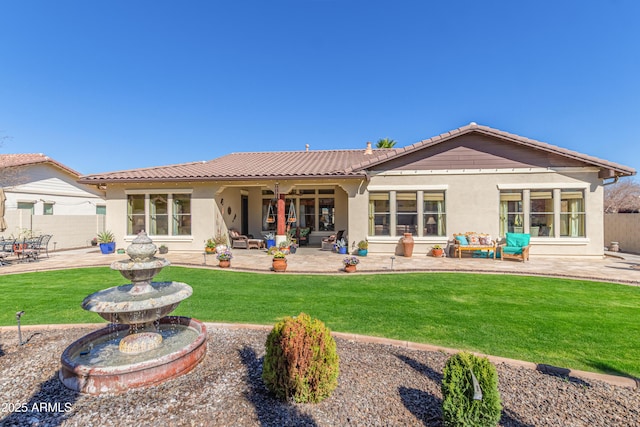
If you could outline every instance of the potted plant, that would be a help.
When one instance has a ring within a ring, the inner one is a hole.
[[[219,262],[219,266],[222,268],[226,268],[230,267],[230,261],[233,257],[232,252],[227,248],[218,253],[217,256],[216,256]]]
[[[226,234],[217,234],[213,239],[215,246],[215,251],[216,253],[220,253],[228,248],[228,239]]]
[[[206,241],[205,246],[205,252],[209,254],[217,252],[216,251],[216,245],[215,241],[211,238],[210,238]]]
[[[366,256],[368,252],[368,241],[366,240],[362,240],[357,244],[358,250],[358,255],[361,256]]]
[[[273,232],[269,232],[263,235],[264,239],[266,242],[266,248],[268,249],[276,246],[275,241],[275,235]]]
[[[105,230],[97,235],[96,239],[99,244],[100,248],[102,254],[110,254],[115,252],[115,239],[114,235],[111,231]]]
[[[341,254],[346,254],[347,252],[347,243],[344,239],[344,238],[339,239],[341,240],[336,241],[336,251]]]
[[[95,238],[91,239],[91,246],[97,246],[98,244],[98,242],[97,237],[93,237]]]
[[[290,252],[291,242],[289,239],[285,239],[287,240],[281,241],[278,245],[278,250],[286,254],[289,254]]]
[[[348,256],[343,259],[344,269],[345,272],[350,273],[355,272],[357,264],[361,261],[355,256]]]
[[[444,251],[442,247],[439,245],[437,244],[433,246],[431,252],[432,256],[437,257],[442,257],[444,253]]]
[[[159,246],[158,250],[160,254],[164,254],[168,253],[168,247],[165,245],[163,244]]]
[[[287,262],[286,255],[284,252],[278,250],[274,250],[273,253],[272,265],[272,269],[277,272],[282,272],[286,271],[287,266]]]

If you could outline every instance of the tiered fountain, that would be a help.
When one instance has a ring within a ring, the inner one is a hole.
[[[70,389],[89,394],[117,394],[133,388],[155,385],[188,372],[202,360],[206,351],[206,328],[202,322],[186,317],[166,316],[192,294],[192,289],[188,284],[177,282],[152,282],[153,277],[171,263],[165,259],[154,257],[157,248],[143,231],[133,241],[126,251],[131,259],[112,262],[111,268],[120,272],[131,284],[109,288],[86,297],[81,306],[86,310],[95,312],[110,322],[109,326],[85,336],[72,344],[62,353],[59,379]]]

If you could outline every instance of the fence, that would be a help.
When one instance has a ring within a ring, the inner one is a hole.
[[[55,250],[77,248],[90,246],[92,238],[105,229],[105,215],[32,215],[28,210],[12,210],[6,212],[5,217],[7,224],[7,229],[0,235],[7,239],[20,236],[26,231],[34,235],[49,234],[53,236],[49,244],[49,250]]]
[[[640,254],[640,213],[614,213],[604,215],[604,238],[605,246],[610,246],[612,242],[618,242],[620,250],[624,252],[631,253]]]

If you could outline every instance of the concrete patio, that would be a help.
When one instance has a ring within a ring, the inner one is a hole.
[[[355,274],[377,273],[424,272],[461,272],[536,275],[607,281],[636,285],[640,285],[640,256],[620,252],[607,254],[601,259],[589,259],[533,256],[525,263],[512,260],[498,260],[466,257],[462,259],[452,258],[438,258],[422,255],[415,255],[410,258],[388,254],[370,254],[365,257],[359,257],[360,263]],[[0,266],[0,275],[30,271],[40,271],[65,268],[93,266],[109,266],[113,261],[123,259],[126,255],[116,253],[107,255],[101,254],[98,248],[93,247],[72,250],[52,252],[49,257],[41,257],[38,261],[20,263],[13,261],[8,265]],[[288,255],[288,268],[286,273],[323,274],[345,274],[342,269],[342,260],[345,256],[315,247],[303,247],[298,249],[297,253]],[[278,274],[271,271],[271,258],[265,250],[251,249],[234,249],[230,271],[248,271],[269,274]],[[215,255],[206,255],[202,252],[182,252],[170,251],[166,254],[157,256],[167,258],[172,264],[193,267],[219,269]]]

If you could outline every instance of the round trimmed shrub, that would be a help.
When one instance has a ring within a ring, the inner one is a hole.
[[[267,338],[266,345],[266,353],[264,357],[262,378],[267,388],[279,398],[285,400],[293,400],[300,403],[309,402],[317,403],[328,397],[337,386],[337,380],[339,372],[339,359],[336,348],[336,344],[327,327],[319,320],[312,318],[304,312],[295,317],[287,317],[275,325]]]
[[[496,426],[500,419],[502,409],[500,395],[498,389],[498,378],[495,366],[486,358],[476,356],[466,352],[461,352],[450,357],[447,361],[443,370],[442,393],[443,424],[450,427],[469,426],[469,427]],[[474,399],[474,386],[471,371],[473,371],[481,390],[482,397],[479,401]]]

